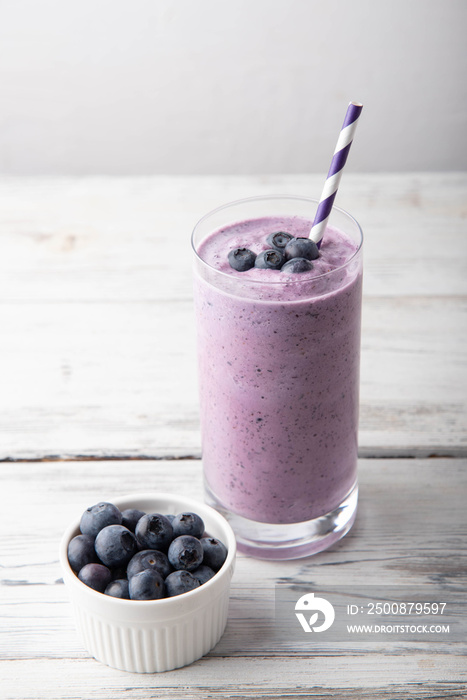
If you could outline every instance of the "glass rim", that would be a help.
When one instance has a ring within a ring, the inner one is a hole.
[[[230,201],[211,210],[198,220],[193,229],[191,236],[191,245],[197,260],[204,266],[215,273],[230,280],[235,279],[241,280],[241,277],[234,276],[215,267],[204,260],[197,251],[194,240],[197,231],[201,224],[212,216],[225,209],[236,206],[255,202],[263,200],[294,200],[311,203],[318,206],[319,200],[314,198],[297,195],[279,194],[271,194],[267,195],[259,195]],[[360,240],[356,249],[349,259],[343,264],[333,269],[313,277],[305,276],[301,279],[294,280],[294,282],[303,283],[322,279],[331,276],[347,267],[356,257],[361,251],[363,244],[363,232],[361,227],[357,220],[347,211],[337,206],[333,206],[331,212],[337,211],[347,217],[356,227],[359,233]],[[242,281],[247,284],[256,285],[278,285],[287,283],[290,284],[290,279],[266,280],[256,280],[249,278]]]

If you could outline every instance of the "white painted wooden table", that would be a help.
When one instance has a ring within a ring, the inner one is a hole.
[[[193,225],[206,211],[232,199],[271,192],[318,196],[322,182],[319,176],[0,179],[0,478],[2,501],[0,512],[0,700],[158,698],[467,698],[465,644],[450,642],[392,642],[381,645],[321,645],[315,639],[304,650],[271,638],[275,583],[286,579],[308,584],[315,590],[336,584],[418,586],[434,601],[455,590],[466,601],[467,397],[467,174],[344,175],[337,204],[351,211],[361,223],[366,237],[362,362],[360,458],[361,501],[357,521],[349,536],[328,551],[308,559],[278,564],[239,556],[233,583],[229,622],[223,639],[210,654],[188,668],[158,675],[125,674],[108,668],[89,658],[76,637],[58,563],[57,546],[69,520],[95,501],[138,490],[174,490],[202,496],[189,238]]]

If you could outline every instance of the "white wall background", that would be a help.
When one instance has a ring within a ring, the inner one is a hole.
[[[349,100],[363,101],[364,109],[348,167],[353,171],[462,170],[467,168],[467,0],[0,0],[0,173],[43,174],[297,173],[326,171]]]

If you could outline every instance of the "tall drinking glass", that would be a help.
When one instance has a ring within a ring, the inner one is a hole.
[[[356,220],[343,210],[333,208],[332,225],[327,228],[318,256],[309,271],[293,273],[255,267],[246,271],[235,271],[228,262],[229,250],[246,247],[255,254],[272,247],[270,235],[281,231],[296,237],[307,237],[317,205],[317,200],[287,196],[266,196],[236,201],[210,212],[196,225],[192,238],[194,253],[194,291],[198,347],[202,456],[206,501],[226,516],[235,531],[240,551],[262,558],[287,559],[302,557],[323,550],[342,537],[351,528],[357,509],[357,450],[362,270],[362,232]]]

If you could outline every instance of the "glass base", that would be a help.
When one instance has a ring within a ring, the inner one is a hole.
[[[328,548],[340,539],[349,531],[353,524],[356,516],[358,496],[358,485],[356,485],[341,504],[334,510],[324,515],[309,521],[286,524],[273,524],[258,522],[245,518],[230,511],[218,501],[205,483],[205,501],[217,510],[228,520],[236,535],[238,550],[243,553],[260,559],[283,560],[302,558],[315,554]]]

